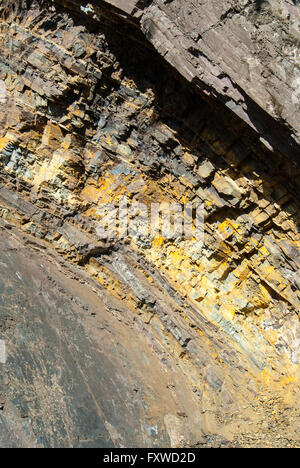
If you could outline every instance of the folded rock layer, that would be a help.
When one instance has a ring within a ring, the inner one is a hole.
[[[0,447],[299,447],[300,276],[299,195],[299,94],[297,50],[299,9],[291,2],[221,1],[78,1],[2,1],[0,29],[0,293]],[[204,229],[202,238],[172,232],[166,209],[172,205],[195,213],[200,206]],[[165,229],[148,230],[147,214],[160,204]],[[122,224],[116,222],[122,202],[128,207],[129,232],[121,236]],[[114,228],[114,235],[106,236],[104,231]]]

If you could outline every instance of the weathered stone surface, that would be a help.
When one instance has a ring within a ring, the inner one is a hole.
[[[247,76],[240,53],[254,55],[267,75],[272,64],[262,55],[259,36],[278,23],[268,23],[270,9],[255,13],[253,2],[200,2],[191,9],[192,2],[94,2],[54,1],[44,9],[33,2],[15,16],[6,13],[0,27],[0,190],[1,243],[0,256],[0,340],[5,340],[9,358],[1,365],[0,394],[0,446],[71,446],[299,446],[299,257],[299,180],[298,153],[292,153],[289,140],[270,149],[262,141],[271,141],[263,129],[267,113],[280,143],[286,123],[274,124],[280,115],[268,108],[267,79]],[[145,218],[136,218],[135,203],[161,203],[204,205],[204,245],[191,237],[145,232]],[[105,239],[98,223],[109,205],[106,227],[111,229],[120,199],[125,196],[128,200],[132,230],[122,238]],[[285,113],[290,105],[290,81],[283,80],[279,99],[286,99]],[[207,62],[207,73],[201,72],[198,57]],[[189,47],[191,43],[199,43],[200,55]],[[251,39],[254,15],[259,25]],[[297,134],[291,117],[288,132]],[[217,48],[224,32],[224,49]],[[294,26],[292,18],[281,24]],[[199,13],[206,7],[206,19]],[[261,117],[260,126],[252,127]]]
[[[260,133],[263,141],[293,157],[300,139],[299,50],[299,27],[300,15],[298,6],[291,0],[272,0],[264,3],[245,0],[230,0],[226,1],[212,0],[194,2],[190,0],[173,0],[169,2],[162,0],[152,0],[148,2],[131,2],[135,4],[107,0],[105,3],[111,4],[130,15],[137,18],[146,37],[166,60],[188,80],[194,82],[208,93],[217,97],[236,114]],[[275,130],[275,120],[281,123]],[[281,127],[286,126],[286,131]]]

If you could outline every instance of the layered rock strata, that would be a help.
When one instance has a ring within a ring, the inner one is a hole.
[[[6,343],[7,359],[0,366],[0,442],[2,446],[126,446],[299,446],[299,301],[300,297],[299,166],[296,74],[292,64],[297,22],[293,16],[283,18],[280,47],[290,44],[285,61],[275,64],[261,51],[265,39],[275,54],[279,54],[271,36],[279,9],[256,11],[253,2],[220,2],[212,9],[214,2],[166,2],[77,2],[65,1],[25,4],[19,11],[3,10],[0,38],[0,157],[1,273],[0,339]],[[124,196],[132,208],[139,202],[150,209],[152,203],[204,206],[204,244],[195,238],[147,233],[143,223],[134,223],[136,212],[129,214],[134,227],[125,238],[106,238],[98,233],[104,206],[109,206],[112,218]],[[242,56],[254,43],[257,49],[245,72]]]

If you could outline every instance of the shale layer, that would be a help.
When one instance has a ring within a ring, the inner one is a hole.
[[[8,5],[2,15],[0,34],[0,245],[0,339],[6,343],[7,359],[0,366],[0,445],[4,447],[187,447],[192,446],[299,447],[300,274],[299,197],[300,180],[296,91],[287,79],[278,96],[286,102],[270,111],[264,99],[265,88],[271,86],[270,63],[262,56],[259,83],[246,79],[241,72],[232,89],[233,72],[210,68],[227,62],[223,56],[217,65],[211,34],[225,35],[232,19],[237,25],[259,14],[253,2],[218,2],[235,4],[225,16],[217,10],[218,20],[205,31],[182,20],[177,0],[158,9],[160,2],[91,2],[55,1],[40,6],[31,1],[14,12]],[[123,238],[107,238],[99,233],[99,225],[105,216],[107,229],[125,196],[130,209],[140,203],[149,208],[155,203],[202,206],[204,215],[204,243],[195,238],[149,232],[134,210],[130,212],[132,230]],[[191,80],[186,74],[186,51],[197,57],[205,39],[211,46],[205,79],[199,70]],[[173,23],[163,22],[171,47],[155,28],[155,16],[160,26],[164,15],[177,20],[186,41],[198,39],[199,51],[183,47],[179,51]],[[267,35],[277,22],[275,12],[262,11],[257,36]],[[291,27],[290,48],[296,45],[296,19],[290,14],[282,24]],[[233,42],[232,49],[236,61],[240,53]],[[181,8],[192,9],[192,2],[185,1]],[[287,29],[280,37],[286,46]],[[194,26],[194,35],[190,37],[190,25]],[[110,222],[104,208],[109,206]],[[290,68],[291,82],[296,79]]]

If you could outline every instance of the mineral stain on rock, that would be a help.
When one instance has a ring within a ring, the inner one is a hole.
[[[298,88],[299,22],[297,2],[288,1],[146,1],[16,1],[4,0],[0,6],[0,442],[3,447],[299,447],[300,338],[299,307],[300,293],[299,178],[299,97]],[[132,207],[159,204],[204,207],[204,244],[192,237],[147,233],[145,218],[139,218]],[[125,197],[132,227],[128,235],[112,238],[99,235],[103,212],[109,229]]]

